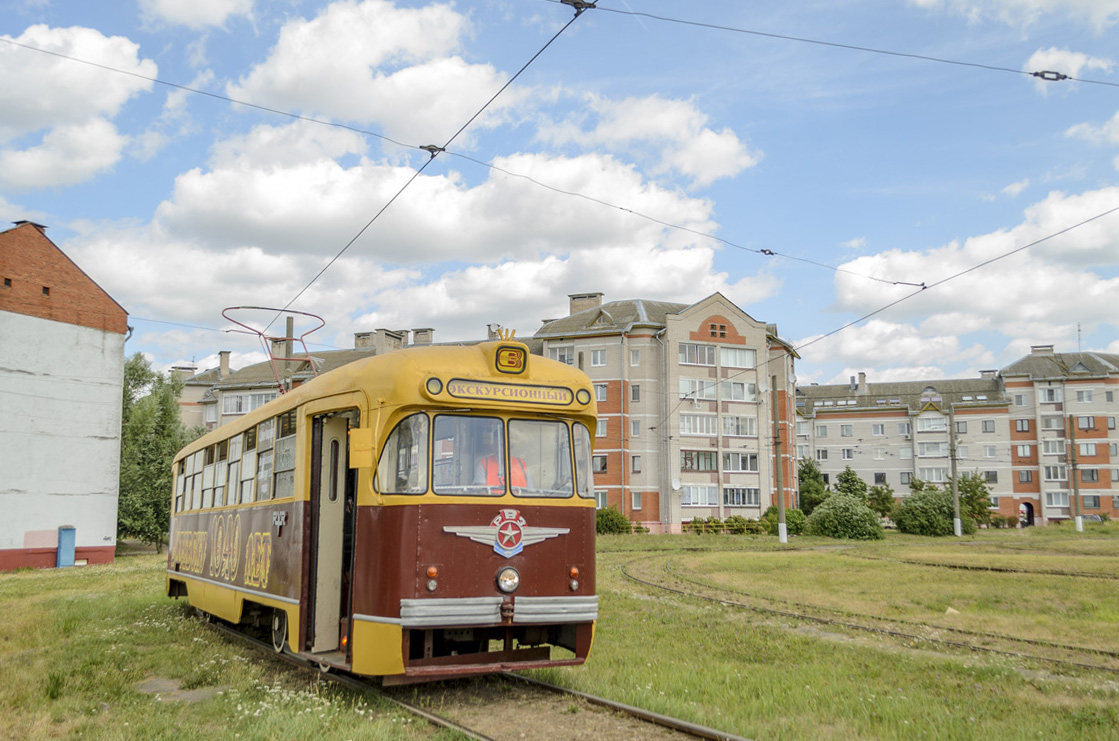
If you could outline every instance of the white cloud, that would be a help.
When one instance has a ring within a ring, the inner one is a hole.
[[[1110,120],[1103,124],[1098,126],[1086,123],[1078,124],[1071,127],[1065,132],[1067,136],[1079,138],[1089,141],[1098,145],[1112,144],[1119,145],[1119,111]]]
[[[1023,66],[1023,70],[1030,73],[1041,72],[1055,72],[1072,77],[1081,77],[1084,70],[1095,70],[1110,71],[1114,66],[1114,61],[1090,56],[1082,53],[1052,47],[1039,50],[1032,55]],[[1036,89],[1044,94],[1048,94],[1055,82],[1037,78],[1033,81]]]
[[[26,190],[56,186],[74,185],[90,179],[98,173],[110,169],[120,158],[127,139],[117,133],[116,128],[105,119],[95,118],[81,124],[58,126],[45,135],[39,145],[22,150],[0,150],[0,185],[16,190]]]
[[[187,2],[180,0],[140,0],[141,10],[145,17],[158,19],[172,24],[183,25],[196,30],[213,26],[222,26],[232,16],[251,16],[253,8],[253,0],[191,0]]]
[[[471,30],[467,19],[447,5],[431,5],[419,8],[400,8],[383,0],[333,3],[313,20],[298,19],[287,22],[268,58],[226,90],[229,96],[287,110],[301,110],[366,125],[378,124],[387,136],[408,145],[443,144],[507,79],[489,64],[470,64],[457,55],[461,38]],[[485,125],[518,99],[516,91],[506,91],[475,125]]]
[[[719,179],[731,177],[757,164],[761,155],[748,149],[733,131],[726,128],[716,131],[707,127],[707,116],[686,101],[665,99],[657,95],[616,100],[589,93],[584,99],[583,113],[558,123],[543,123],[539,135],[542,141],[554,144],[573,144],[587,148],[603,148],[642,159],[651,148],[659,157],[653,163],[653,174],[675,172],[691,179],[693,187],[704,187]],[[593,127],[585,131],[583,127],[588,111],[594,115]]]
[[[17,43],[119,69],[132,74],[108,74],[102,69],[52,55],[0,43],[0,143],[52,127],[82,125],[95,118],[114,117],[129,98],[152,89],[152,82],[132,76],[157,77],[158,70],[154,61],[138,59],[139,45],[121,36],[106,37],[96,30],[81,27],[51,28],[45,25],[34,25],[14,39]]]
[[[1001,192],[1005,195],[1012,197],[1015,197],[1020,194],[1029,186],[1030,182],[1028,178],[1023,179],[1023,180],[1012,183],[1003,188]]]
[[[1050,15],[1065,15],[1091,24],[1099,32],[1115,24],[1119,17],[1119,1],[1113,0],[909,0],[911,4],[931,10],[944,11],[965,17],[969,22],[976,23],[987,20],[995,20],[1014,26],[1029,26]]]

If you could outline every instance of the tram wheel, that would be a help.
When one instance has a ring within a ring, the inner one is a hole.
[[[286,644],[287,634],[287,617],[286,612],[279,610],[273,611],[272,626],[272,643],[274,650],[278,653],[282,653]]]

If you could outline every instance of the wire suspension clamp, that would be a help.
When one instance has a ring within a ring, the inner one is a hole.
[[[438,154],[446,151],[444,147],[437,146],[437,145],[430,144],[420,146],[417,148],[427,151],[430,155],[433,160]]]
[[[595,9],[597,0],[560,0],[561,4],[568,5],[576,9],[576,15],[580,14],[587,9]]]
[[[1069,79],[1068,75],[1058,72],[1045,70],[1047,71],[1033,72],[1029,73],[1033,76],[1043,80],[1052,81],[1060,81]]]

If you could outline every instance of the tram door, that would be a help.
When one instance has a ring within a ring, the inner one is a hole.
[[[344,567],[343,551],[347,476],[347,442],[348,420],[346,416],[315,417],[313,435],[313,454],[316,465],[312,471],[312,517],[314,577],[311,587],[313,615],[309,615],[308,625],[312,653],[319,653],[339,650],[343,571]]]

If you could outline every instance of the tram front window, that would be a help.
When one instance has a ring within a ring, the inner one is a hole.
[[[574,492],[572,469],[570,436],[567,425],[561,422],[538,420],[511,420],[509,424],[510,452],[510,482],[514,495],[537,497],[570,497]]]
[[[502,420],[494,418],[448,415],[439,415],[435,418],[433,456],[434,490],[437,494],[454,495],[480,495],[499,496],[505,493],[505,449]]]

